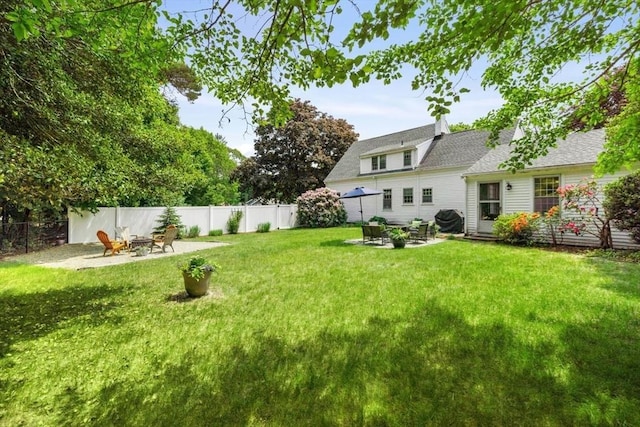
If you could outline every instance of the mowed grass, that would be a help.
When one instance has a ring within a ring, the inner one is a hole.
[[[192,301],[175,298],[184,288],[176,264],[183,256],[90,270],[66,271],[0,262],[0,425],[185,426],[214,425],[316,426],[391,425],[640,425],[640,266],[535,249],[451,240],[417,249],[387,250],[343,244],[344,240],[360,237],[359,228],[339,228],[324,230],[294,230],[216,237],[232,244],[200,252],[224,268],[214,276],[211,296]]]

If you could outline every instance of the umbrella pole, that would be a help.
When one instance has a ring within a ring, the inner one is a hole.
[[[361,221],[362,224],[364,224],[363,215],[362,201],[362,197],[359,198],[360,204]]]

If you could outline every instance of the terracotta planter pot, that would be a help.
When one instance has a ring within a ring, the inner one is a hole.
[[[195,279],[188,274],[183,272],[184,283],[186,292],[193,297],[199,297],[205,295],[208,291],[212,272],[206,272],[203,278],[199,279]]]

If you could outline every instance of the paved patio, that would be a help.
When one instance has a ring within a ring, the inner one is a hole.
[[[393,244],[390,239],[385,239],[385,243],[383,246],[378,239],[378,241],[371,241],[363,242],[363,238],[347,240],[346,239],[345,243],[383,249],[393,249]],[[427,241],[422,240],[416,241],[407,241],[406,244],[405,249],[417,248],[435,244],[445,241],[445,239],[435,238],[437,239],[431,239]]]
[[[104,247],[101,243],[81,244],[68,244],[54,247],[33,253],[17,255],[3,258],[0,263],[11,262],[11,261],[25,263],[54,268],[61,268],[75,270],[95,268],[132,262],[138,262],[180,255],[197,251],[226,245],[227,243],[213,241],[209,242],[193,242],[180,240],[173,243],[175,253],[171,251],[171,248],[167,248],[167,252],[163,253],[160,249],[154,248],[153,252],[145,256],[136,256],[135,251],[131,253],[124,251],[111,257],[107,251],[107,256],[103,256]]]

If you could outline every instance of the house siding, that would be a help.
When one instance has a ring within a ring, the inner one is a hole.
[[[466,234],[477,234],[478,206],[478,189],[477,180],[466,178],[466,206],[465,229]]]
[[[630,237],[629,233],[617,230],[613,224],[611,224],[611,229],[613,248],[633,248],[638,249],[640,246]],[[585,234],[578,236],[569,233],[564,235],[562,243],[564,244],[599,247],[599,242],[598,238],[589,234]],[[591,175],[578,172],[572,172],[564,175],[564,181],[561,181],[561,185],[577,184],[586,177]],[[614,181],[627,174],[624,172],[618,172],[612,175],[606,175],[597,179],[598,184],[602,186]],[[604,200],[604,194],[597,194],[600,200]],[[601,203],[598,206],[599,211],[603,210]]]
[[[348,216],[347,221],[352,222],[360,221],[360,200],[362,203],[362,208],[365,221],[375,215],[379,215],[382,205],[382,194],[363,197],[359,199],[355,198],[349,199],[341,199],[344,205]],[[327,183],[327,187],[340,193],[344,193],[357,187],[366,187],[372,189],[378,190],[382,193],[382,188],[376,186],[377,184],[373,177],[356,180],[348,180],[337,182],[333,182]]]
[[[475,176],[467,176],[467,209],[469,213],[466,223],[466,234],[477,234],[478,217],[477,213],[478,199],[477,191],[478,183],[483,182],[502,181],[502,214],[508,214],[518,212],[533,212],[534,179],[538,177],[551,176],[559,176],[561,186],[578,183],[585,178],[594,175],[591,167],[582,166],[569,169],[553,168],[554,169],[520,172],[505,178],[505,174],[491,174]],[[562,244],[597,247],[600,241],[594,236],[587,234],[578,236],[568,233],[562,236]],[[614,248],[640,248],[630,237],[628,233],[619,231],[612,226],[612,239]],[[625,172],[619,172],[612,175],[607,175],[597,179],[598,185],[605,185],[625,175]],[[511,183],[512,189],[507,191],[506,186],[507,182]],[[601,194],[597,197],[601,199],[605,196]]]
[[[456,209],[464,213],[465,207],[465,184],[461,176],[465,168],[456,168],[452,169],[412,171],[408,173],[391,173],[387,175],[378,175],[356,180],[346,180],[338,182],[329,182],[328,186],[332,189],[342,193],[359,186],[363,186],[381,191],[388,189],[392,189],[392,210],[382,210],[382,195],[362,197],[362,201],[364,220],[368,220],[372,216],[381,216],[390,221],[407,223],[415,218],[421,218],[426,221],[434,219],[436,213],[442,209]],[[348,214],[348,222],[360,221],[360,205],[358,199],[344,199],[343,202]],[[414,204],[403,204],[403,188],[413,188]],[[422,203],[422,188],[433,188],[433,203]]]

